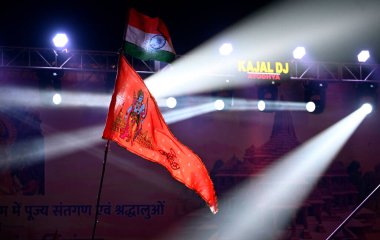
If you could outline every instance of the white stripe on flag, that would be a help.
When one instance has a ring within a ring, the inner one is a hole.
[[[139,29],[129,25],[128,24],[125,39],[125,41],[130,42],[144,49],[148,50],[152,50],[152,49],[149,45],[149,43],[152,37],[156,36],[158,34],[152,34],[144,32]],[[153,49],[156,50],[163,50],[168,51],[174,53],[174,52],[172,48],[168,43],[167,41],[166,41],[164,46],[159,49]]]

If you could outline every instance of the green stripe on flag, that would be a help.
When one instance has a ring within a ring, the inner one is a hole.
[[[163,50],[149,51],[129,42],[124,42],[124,49],[123,49],[125,53],[134,57],[138,58],[142,60],[154,60],[171,63],[175,58],[175,54],[171,52],[165,51]]]

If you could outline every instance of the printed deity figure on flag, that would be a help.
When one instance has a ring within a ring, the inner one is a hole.
[[[134,140],[135,140],[139,133],[142,128],[142,124],[146,116],[147,110],[147,105],[144,104],[144,94],[142,90],[140,89],[137,94],[137,96],[134,96],[134,99],[132,104],[128,109],[125,116],[125,128],[120,137],[123,139],[126,138],[126,141],[130,141],[132,145]]]
[[[157,163],[165,167],[174,178],[196,192],[208,205],[214,214],[218,212],[217,199],[213,184],[206,168],[199,156],[178,140],[172,133],[166,123],[154,98],[146,86],[143,80],[128,62],[125,55],[121,54],[119,58],[118,69],[114,90],[108,112],[105,129],[104,129],[102,138],[114,141],[127,150],[150,161]],[[160,55],[162,60],[170,60],[167,56],[167,53],[162,51],[149,56],[154,58]],[[157,18],[153,21],[161,23],[152,25],[162,27],[163,23]],[[153,27],[146,22],[140,24],[141,25]],[[145,17],[141,19],[150,21],[153,19]],[[130,50],[127,46],[124,50]],[[143,55],[146,58],[149,54]],[[163,53],[166,57],[162,57]],[[137,12],[133,10],[134,14]]]

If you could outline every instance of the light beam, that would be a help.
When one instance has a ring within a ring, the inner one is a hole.
[[[323,173],[327,168],[363,120],[367,114],[365,107],[357,110],[324,131],[307,141],[296,149],[279,159],[263,173],[259,175],[252,175],[252,178],[247,180],[225,195],[220,201],[220,212],[218,216],[212,219],[208,219],[207,225],[216,232],[213,236],[216,239],[276,239],[282,234],[281,230],[285,229],[303,202],[311,192]],[[202,225],[204,222],[191,221],[185,222],[175,231],[170,232],[164,239],[175,239],[174,236],[178,236],[181,227],[186,228],[186,226]],[[201,231],[195,231],[184,237],[184,239],[206,239],[210,236]],[[282,211],[283,207],[286,207],[287,211]]]

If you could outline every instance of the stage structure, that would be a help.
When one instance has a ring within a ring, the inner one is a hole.
[[[60,69],[68,71],[105,72],[116,72],[117,68],[118,53],[109,51],[71,50],[58,50],[51,48],[4,47],[0,47],[0,68],[7,68],[42,69]],[[317,62],[319,61],[309,62],[293,59],[286,64],[289,64],[288,68],[289,74],[280,80],[305,80],[326,81],[353,81],[380,82],[380,64],[357,63]],[[139,74],[152,74],[163,68],[162,63],[154,61],[143,61],[133,58],[129,58],[130,62]],[[268,67],[271,64],[266,62]]]
[[[5,171],[0,174],[3,179],[21,178],[26,171],[31,179],[23,177],[22,186],[39,186],[35,188],[26,188],[21,192],[8,191],[0,204],[0,239],[17,239],[8,236],[31,236],[40,240],[43,236],[86,237],[90,235],[96,207],[93,197],[98,187],[97,182],[93,183],[91,176],[98,180],[98,165],[92,163],[103,158],[102,151],[95,154],[93,146],[102,144],[98,133],[103,129],[106,110],[86,103],[88,94],[108,105],[102,96],[110,96],[110,90],[117,70],[118,52],[90,51],[64,51],[51,48],[0,47],[0,74],[3,85],[2,104],[10,110],[0,116],[0,124],[3,130],[0,141],[7,143],[7,160],[21,159],[28,160],[29,148],[23,148],[25,139],[34,138],[32,149],[36,152],[33,158],[39,160],[40,164],[22,168],[18,166],[13,172]],[[247,79],[266,84],[236,90],[238,101],[240,96],[254,99],[256,91],[258,97],[275,101],[284,93],[285,100],[297,97],[302,101],[302,90],[307,90],[305,96],[315,100],[314,94],[318,96],[327,86],[334,103],[326,115],[311,117],[302,112],[274,111],[264,114],[254,111],[248,113],[234,112],[236,117],[231,118],[231,112],[217,112],[173,126],[184,138],[202,140],[197,150],[210,157],[209,166],[214,165],[211,171],[219,196],[229,196],[229,191],[244,180],[258,177],[269,165],[304,142],[304,133],[311,135],[334,122],[333,116],[340,120],[338,109],[345,109],[355,100],[353,89],[345,84],[358,86],[358,94],[373,94],[380,80],[380,65],[364,63],[343,63],[309,62],[298,60],[268,62],[262,59],[246,59],[232,63],[231,70],[225,74],[239,80]],[[157,186],[148,182],[135,183],[139,178],[120,170],[124,165],[109,165],[110,174],[102,203],[102,210],[96,236],[121,235],[129,234],[133,237],[146,234],[147,238],[158,233],[179,216],[183,216],[201,205],[190,195],[181,194],[180,199],[174,194],[159,191],[153,196],[151,192],[157,190]],[[302,206],[285,206],[287,211],[298,211],[291,229],[293,235],[306,239],[308,234],[317,240],[343,232],[340,228],[347,223],[356,211],[349,215],[351,207],[357,204],[356,198],[362,189],[351,188],[344,163],[359,155],[369,166],[379,151],[376,144],[361,144],[363,137],[372,136],[369,143],[378,142],[380,133],[374,134],[377,122],[369,118],[357,137],[352,139],[354,147],[344,153],[320,179],[320,186],[316,188]],[[45,104],[44,91],[26,91],[28,85],[44,90],[50,87],[50,82],[56,90],[64,89],[68,93],[80,93],[78,104],[52,108],[50,98]],[[163,63],[128,58],[133,67],[143,78],[152,75],[166,67]],[[128,215],[122,208],[142,206],[161,210],[151,215]],[[188,234],[200,231],[203,221],[198,224],[183,227],[183,232]],[[224,203],[228,209],[241,208],[241,198]],[[134,166],[138,171],[145,162],[131,160],[126,167]],[[65,185],[76,186],[69,191],[61,191],[62,178]],[[112,153],[115,164],[119,155],[116,147]],[[345,213],[346,220],[336,218],[336,213]],[[58,134],[56,129],[70,134],[72,138]],[[168,189],[177,189],[172,181],[168,181]],[[217,75],[226,84],[224,72]],[[338,97],[336,93],[349,96],[352,102],[347,102],[348,97]],[[364,213],[373,217],[373,213],[366,208]],[[119,188],[121,178],[129,178]],[[187,135],[188,128],[197,129],[201,127]],[[234,157],[239,152],[243,153],[242,157]],[[36,202],[28,195],[36,195]],[[61,209],[72,209],[67,214]],[[232,216],[224,215],[227,219],[234,220]],[[158,200],[150,203],[151,196]],[[80,207],[85,210],[73,213]],[[71,171],[61,171],[68,166]],[[43,106],[36,110],[32,106]],[[358,214],[354,222],[363,215]],[[125,227],[119,232],[121,223]],[[8,86],[13,84],[21,88]],[[281,84],[281,92],[277,88]],[[374,229],[371,233],[379,233]]]

